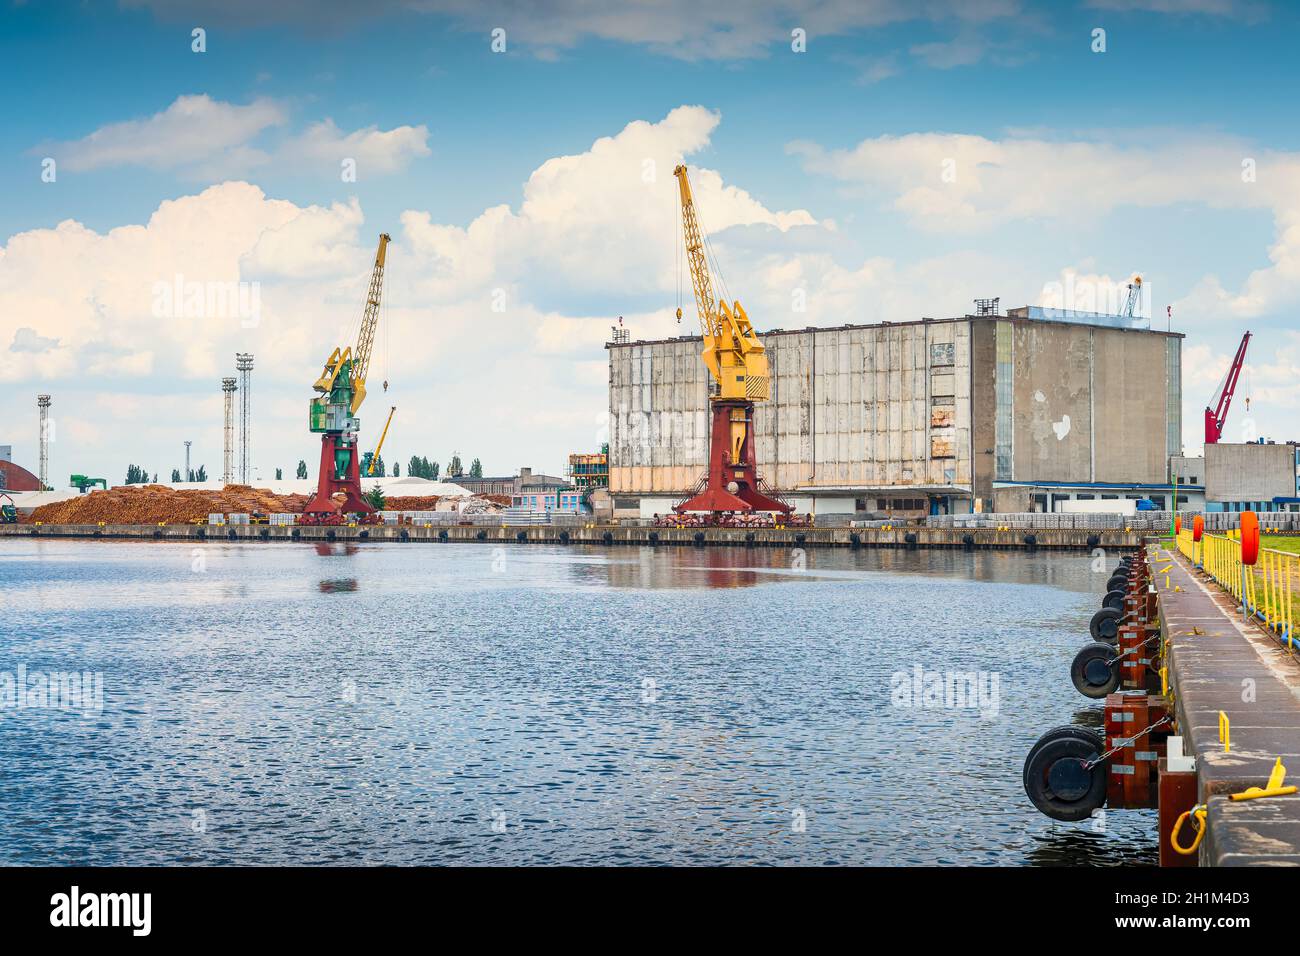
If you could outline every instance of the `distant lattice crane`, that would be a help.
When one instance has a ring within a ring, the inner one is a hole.
[[[1126,302],[1122,314],[1125,318],[1132,319],[1140,302],[1142,283],[1143,279],[1139,276],[1134,276],[1133,280],[1127,285],[1128,292]]]
[[[1215,394],[1213,407],[1207,405],[1204,414],[1204,442],[1209,445],[1220,441],[1237,384],[1243,367],[1251,332],[1247,331],[1243,336],[1235,355]],[[1249,398],[1247,398],[1247,410],[1249,410]]]

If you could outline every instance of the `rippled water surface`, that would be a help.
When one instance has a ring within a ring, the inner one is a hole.
[[[1023,754],[1043,730],[1066,722],[1098,727],[1101,707],[1074,692],[1067,673],[1107,579],[1083,556],[1007,553],[581,548],[473,545],[174,544],[0,539],[0,673],[69,671],[103,672],[102,713],[7,707],[0,714],[0,864],[336,863],[613,864],[1152,864],[1156,858],[1153,813],[1116,811],[1081,824],[1054,824],[1029,805],[1020,783]],[[904,706],[901,677],[921,671],[974,671],[997,676],[997,694],[979,709]]]

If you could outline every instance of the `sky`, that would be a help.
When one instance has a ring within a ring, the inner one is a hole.
[[[51,394],[50,478],[56,488],[73,472],[122,481],[131,462],[166,480],[192,440],[192,466],[221,473],[223,376],[234,375],[235,352],[253,353],[251,458],[261,479],[319,459],[319,438],[306,429],[311,386],[332,349],[354,340],[379,232],[393,235],[361,442],[370,448],[396,405],[383,458],[481,459],[486,474],[563,473],[569,452],[596,450],[608,436],[606,340],[620,316],[634,339],[697,333],[688,285],[682,298],[675,166],[685,161],[728,296],[741,300],[758,330],[965,315],[976,298],[1117,312],[1132,276],[1142,275],[1151,325],[1183,332],[1184,452],[1200,454],[1203,414],[1244,331],[1254,335],[1224,440],[1299,439],[1300,306],[1300,71],[1291,48],[1300,20],[1297,5],[1256,0],[924,0],[815,0],[741,3],[421,0],[251,2],[247,0],[0,1],[0,378],[7,409],[0,442],[36,471],[38,392]]]

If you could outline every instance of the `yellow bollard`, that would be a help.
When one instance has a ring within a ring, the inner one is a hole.
[[[1225,753],[1230,752],[1230,722],[1225,712],[1219,711],[1219,739],[1223,744]]]

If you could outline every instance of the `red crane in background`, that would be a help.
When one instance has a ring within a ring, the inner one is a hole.
[[[1233,396],[1243,365],[1251,334],[1248,330],[1243,336],[1234,358],[1217,391],[1214,407],[1207,406],[1204,415],[1204,440],[1206,444],[1219,443]]]

